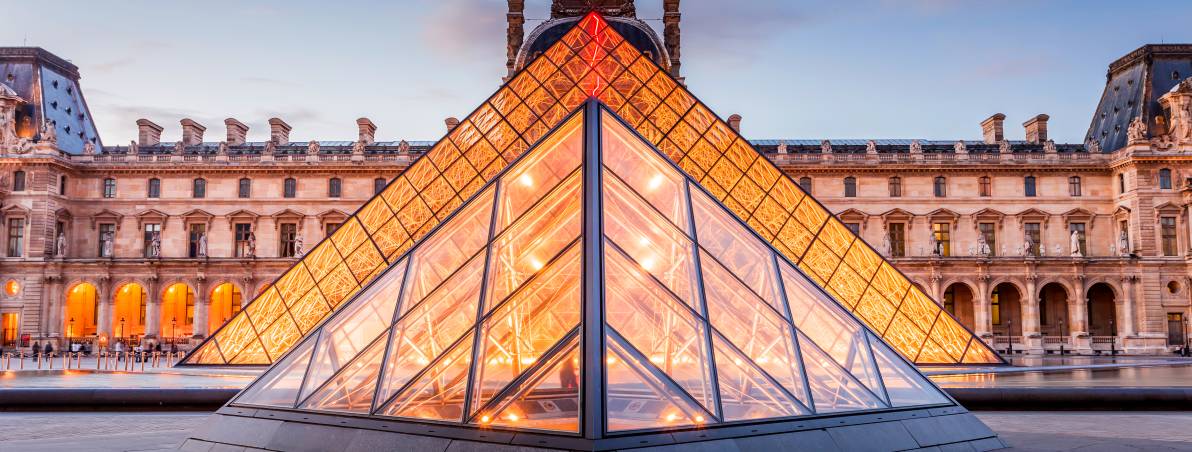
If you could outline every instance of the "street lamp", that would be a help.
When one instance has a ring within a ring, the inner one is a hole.
[[[1059,322],[1060,330],[1060,353],[1062,357],[1066,352],[1064,347],[1065,343],[1065,339],[1067,336],[1065,329],[1065,321],[1061,319]]]
[[[124,343],[124,338],[123,331],[125,322],[125,318],[121,316],[120,321],[120,328],[117,335],[118,339],[121,343]]]
[[[1116,356],[1116,340],[1117,334],[1113,319],[1109,319],[1109,324],[1111,331],[1111,356]]]
[[[1008,349],[1007,354],[1012,356],[1014,352],[1013,347],[1013,339],[1014,339],[1012,326],[1013,320],[1007,320],[1007,327]]]
[[[72,316],[69,320],[69,324],[67,334],[68,344],[68,348],[73,341],[72,339],[73,337],[73,326],[75,321]]]
[[[174,316],[171,321],[171,342],[169,343],[174,344],[176,341],[176,330],[175,332],[176,324],[176,316]]]

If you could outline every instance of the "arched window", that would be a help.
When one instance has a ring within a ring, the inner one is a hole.
[[[941,176],[934,177],[934,197],[947,197],[947,181],[945,177]]]
[[[160,198],[160,190],[161,186],[160,179],[156,178],[152,178],[148,180],[147,189],[147,198]]]
[[[894,176],[895,177],[890,177],[888,182],[889,188],[889,197],[902,197],[902,181],[900,177]]]
[[[342,191],[342,180],[339,178],[330,178],[328,185],[328,196],[332,198],[337,198],[341,197]]]
[[[1036,178],[1033,176],[1025,176],[1024,179],[1024,195],[1027,197],[1036,197]]]
[[[283,198],[296,198],[296,180],[293,178],[285,178],[283,185]]]
[[[1078,176],[1070,176],[1069,179],[1069,188],[1070,196],[1077,197],[1081,196],[1082,191],[1081,182],[1081,178]]]
[[[1125,194],[1126,190],[1126,182],[1124,173],[1120,173],[1118,176],[1119,194]]]
[[[374,178],[374,194],[379,194],[383,191],[387,184],[387,180],[384,178]]]
[[[1159,189],[1172,189],[1172,173],[1170,169],[1164,168],[1159,170]]]
[[[991,197],[991,178],[987,176],[983,176],[979,178],[979,196],[984,197]]]
[[[247,178],[241,178],[238,182],[238,197],[246,199],[251,197],[251,191],[252,183],[251,179]]]
[[[855,177],[849,176],[844,178],[844,197],[857,197],[857,182]]]
[[[205,198],[206,192],[206,180],[201,178],[197,178],[193,180],[192,187],[192,198]]]
[[[809,177],[801,177],[799,180],[799,184],[802,189],[805,193],[810,194],[812,190],[812,179]]]
[[[116,194],[116,179],[112,178],[105,178],[103,181],[103,198],[114,198]]]
[[[22,191],[26,190],[26,172],[19,170],[13,173],[13,191]]]

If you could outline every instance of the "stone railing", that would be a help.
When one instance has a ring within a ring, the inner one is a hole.
[[[777,165],[828,164],[836,164],[845,165],[861,163],[892,164],[910,163],[949,164],[991,164],[1014,163],[1018,164],[1056,162],[1070,162],[1089,163],[1108,162],[1113,156],[1109,154],[1092,154],[1085,152],[1048,153],[1042,152],[1019,152],[1011,154],[983,153],[960,154],[949,152],[915,153],[882,153],[878,154],[842,153],[829,154],[813,153],[791,153],[787,154],[768,152],[766,156]]]
[[[179,156],[172,154],[141,154],[137,155],[115,154],[75,155],[65,154],[59,157],[74,164],[106,164],[127,163],[150,164],[218,164],[290,163],[336,162],[341,163],[351,162],[408,165],[421,155],[420,151],[404,154],[366,154],[362,155],[344,154],[323,154],[311,156],[306,154],[283,154],[270,157],[254,154],[215,155],[211,154],[188,154]]]

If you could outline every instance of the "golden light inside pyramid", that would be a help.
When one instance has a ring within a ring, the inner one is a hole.
[[[586,437],[832,414],[862,413],[899,408],[953,406],[953,402],[799,269],[595,99],[564,121],[548,137],[501,173],[321,325],[231,403],[238,406],[330,413],[497,429],[529,430]]]
[[[590,14],[513,78],[368,203],[187,357],[186,364],[268,364],[274,362],[334,311],[408,251],[529,148],[589,97],[596,98],[672,161],[710,195],[800,269],[902,355],[915,363],[1002,363],[999,357],[819,204],[651,60],[619,36],[599,15]],[[555,173],[521,174],[506,188],[524,193],[498,209],[499,221],[506,221],[542,188]],[[546,257],[518,247],[519,261],[503,262],[505,286],[515,285],[527,270],[536,272],[547,265]],[[642,257],[642,267],[652,267],[677,258],[666,250],[668,232],[649,231],[638,238],[655,247],[650,257]],[[776,302],[776,276],[753,274],[743,283],[773,307]],[[627,176],[626,183],[640,183],[639,192],[648,193],[667,187],[667,175],[647,172]],[[681,223],[675,201],[667,205],[664,194],[644,194],[673,225]],[[509,236],[510,246],[537,247]],[[543,244],[543,251],[559,244]]]

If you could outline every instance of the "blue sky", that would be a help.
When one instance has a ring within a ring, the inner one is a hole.
[[[970,139],[980,136],[978,122],[995,112],[1007,113],[1007,136],[1022,138],[1021,122],[1038,113],[1051,114],[1050,133],[1059,142],[1080,142],[1102,89],[1108,63],[1145,43],[1192,42],[1192,1],[1048,1],[878,0],[856,1],[737,1],[687,0],[683,3],[683,71],[690,89],[721,115],[742,114],[744,134],[751,138],[887,138]],[[236,117],[250,126],[250,140],[267,137],[266,119],[277,115],[292,124],[294,141],[355,139],[355,118],[366,115],[379,125],[378,140],[438,139],[444,131],[443,117],[465,115],[498,87],[504,72],[504,0],[314,1],[303,0],[170,2],[139,0],[114,2],[62,0],[53,3],[0,0],[5,16],[0,45],[39,45],[81,66],[83,89],[106,145],[123,144],[136,136],[134,120],[144,116],[166,127],[163,139],[173,141],[180,135],[178,120],[189,116],[208,126],[208,139],[221,139],[224,117]],[[661,0],[638,0],[638,16],[660,28]],[[529,19],[547,18],[549,0],[529,0],[526,13]],[[540,21],[529,20],[526,33]]]

